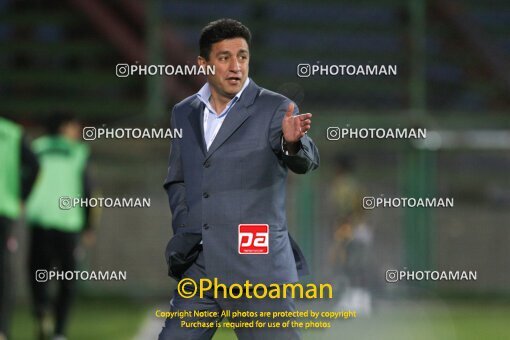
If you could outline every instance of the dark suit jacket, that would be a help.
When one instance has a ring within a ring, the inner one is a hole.
[[[174,106],[172,117],[172,127],[182,129],[183,139],[174,139],[172,143],[167,177],[164,186],[167,192],[172,213],[172,226],[174,234],[189,233],[201,235],[206,269],[209,278],[217,277],[220,282],[226,284],[250,282],[267,284],[293,282],[298,281],[298,269],[301,275],[307,273],[306,262],[299,248],[288,234],[285,204],[287,170],[302,174],[319,167],[319,152],[312,140],[306,134],[301,140],[301,149],[297,155],[290,156],[283,153],[281,147],[281,124],[290,100],[284,96],[259,87],[251,80],[241,97],[228,114],[210,148],[206,150],[203,134],[203,117],[204,105],[195,94]],[[264,255],[238,254],[238,224],[269,224],[269,253]],[[167,248],[167,257],[172,250]]]

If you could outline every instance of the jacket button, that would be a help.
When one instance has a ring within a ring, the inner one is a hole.
[[[210,166],[210,162],[206,161],[204,164],[205,169],[206,168],[209,168]]]
[[[203,198],[208,198],[209,196],[210,195],[206,192],[203,193]]]
[[[204,229],[209,229],[209,226],[206,222],[203,226]]]

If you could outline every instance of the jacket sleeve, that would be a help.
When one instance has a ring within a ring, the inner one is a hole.
[[[172,227],[174,234],[176,234],[183,231],[186,224],[188,209],[186,201],[186,193],[182,168],[180,145],[180,139],[172,139],[168,167],[167,176],[164,185],[167,194],[172,215]],[[171,123],[172,128],[176,128],[175,110],[172,112]]]
[[[286,155],[282,147],[283,136],[282,127],[282,121],[290,101],[286,100],[280,104],[274,115],[270,125],[269,138],[272,149],[279,158],[289,169],[298,174],[303,174],[315,169],[319,166],[320,160],[318,149],[311,138],[306,133],[300,140],[300,147],[298,152],[294,155]],[[299,114],[299,110],[296,104],[293,115]]]

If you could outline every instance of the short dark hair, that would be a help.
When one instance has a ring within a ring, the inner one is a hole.
[[[212,43],[213,44],[226,39],[239,38],[244,38],[250,47],[251,41],[251,33],[249,29],[240,22],[236,20],[227,18],[223,18],[209,23],[202,30],[199,42],[200,56],[208,60],[210,55]]]
[[[46,129],[49,135],[56,135],[60,133],[60,128],[66,124],[72,122],[78,121],[72,112],[68,111],[56,111],[49,115],[46,121]]]

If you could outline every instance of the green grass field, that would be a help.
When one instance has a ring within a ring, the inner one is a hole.
[[[481,302],[469,303],[460,301],[423,300],[392,303],[387,302],[379,303],[370,318],[362,317],[348,320],[332,321],[329,329],[302,331],[303,339],[398,339],[463,339],[510,339],[510,304],[488,303]],[[138,303],[117,299],[81,299],[77,302],[71,318],[69,333],[69,340],[93,340],[98,339],[121,340],[129,340],[136,334],[147,316],[154,309],[154,305]],[[14,316],[12,334],[12,340],[35,339],[35,326],[27,306],[18,306]],[[234,332],[228,329],[221,329],[216,332],[214,340],[236,339]]]
[[[386,303],[379,305],[370,318],[359,317],[355,319],[335,321],[331,322],[331,329],[302,331],[303,339],[322,339],[326,340],[341,339],[353,339],[357,340],[368,339],[416,340],[447,339],[469,340],[492,339],[510,339],[510,304],[479,303],[473,304],[457,301],[453,302],[435,301],[431,302],[421,301],[391,304]],[[237,339],[231,330],[219,329],[213,340],[224,340]]]
[[[68,338],[72,340],[119,339],[131,339],[141,325],[147,313],[147,306],[138,303],[117,299],[80,299],[76,302],[70,318]],[[24,305],[17,306],[14,314],[11,334],[12,340],[27,340],[35,339],[35,324],[30,311],[29,306]]]

